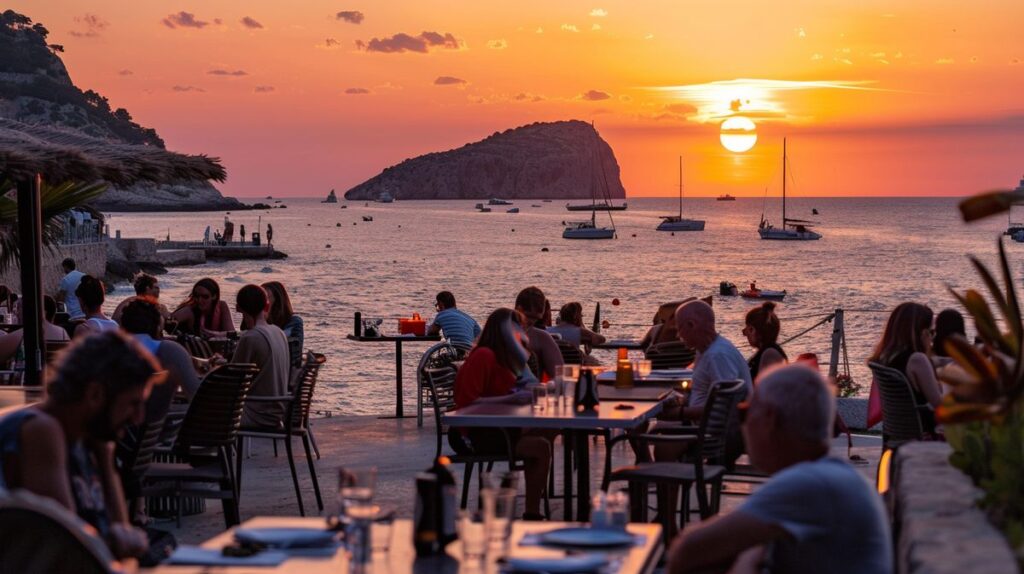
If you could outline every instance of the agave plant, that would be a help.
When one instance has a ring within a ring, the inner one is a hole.
[[[56,184],[43,183],[40,198],[43,228],[43,246],[50,250],[55,248],[63,234],[65,220],[59,216],[72,208],[89,209],[86,204],[103,193],[107,188],[106,183],[89,183],[67,182]],[[0,272],[9,268],[20,258],[20,240],[17,229],[17,203],[14,198],[15,182],[3,178],[0,182]]]
[[[1008,211],[1013,205],[1024,203],[1024,193],[1014,190],[991,190],[964,199],[958,206],[966,223]]]

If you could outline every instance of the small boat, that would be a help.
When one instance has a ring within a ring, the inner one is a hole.
[[[782,190],[782,227],[776,227],[768,221],[762,213],[758,229],[761,240],[819,240],[822,235],[809,229],[814,222],[805,220],[790,219],[786,217],[786,167],[787,163],[786,146],[786,138],[783,142],[783,164],[782,175],[783,179]]]
[[[394,202],[394,198],[388,191],[382,191],[375,200],[375,201],[379,203],[390,203]]]
[[[326,198],[320,202],[323,203],[329,203],[333,204],[338,202],[338,200],[334,189],[331,190]]]
[[[815,208],[812,208],[812,215],[819,215],[819,211]]]
[[[539,204],[531,204],[531,207],[536,208],[538,208],[543,207]]]
[[[727,193],[722,195],[721,195],[716,198],[716,201],[735,201],[736,199],[735,197]]]
[[[365,222],[371,222],[373,221],[373,217],[371,216],[362,216],[362,220]]]
[[[756,282],[752,282],[747,290],[740,293],[740,297],[751,299],[760,299],[782,301],[785,297],[788,291],[784,290],[773,290],[761,289],[756,286]]]
[[[267,195],[265,199],[270,200],[274,198],[271,195]]]
[[[520,209],[518,208],[511,208],[506,211],[506,213],[508,213],[515,214],[520,212]]]
[[[1008,210],[1008,227],[1004,234],[1009,236],[1016,241],[1024,241],[1024,239],[1017,239],[1018,234],[1024,238],[1024,223],[1014,222],[1012,217],[1014,204],[1011,204]],[[1020,194],[1024,194],[1024,177],[1022,177],[1018,186],[1013,191]]]
[[[488,201],[488,205],[495,206],[512,205],[513,202],[498,198],[490,198]]]
[[[682,200],[683,194],[682,171],[682,158],[680,155],[679,162],[679,208],[678,215],[666,216],[661,216],[662,222],[657,226],[656,230],[661,231],[703,231],[705,227],[705,221],[685,218],[682,217]]]
[[[567,209],[571,211],[589,210],[591,214],[590,221],[574,222],[563,222],[564,227],[562,235],[563,239],[580,239],[591,240],[616,238],[616,232],[610,208],[605,210],[612,227],[598,227],[596,223],[596,214],[599,209],[599,205],[610,206],[609,190],[604,172],[601,175],[603,201],[599,204],[597,199],[598,191],[598,184],[593,175],[590,183],[591,205],[585,207],[566,205]],[[626,207],[624,202],[621,209]]]
[[[562,235],[564,239],[615,239],[615,228],[597,227],[594,221],[584,221],[582,222],[566,222],[566,226]]]
[[[627,203],[624,202],[620,205],[615,205],[607,201],[600,202],[595,202],[591,204],[580,204],[574,205],[570,204],[566,204],[566,209],[569,211],[623,211],[627,209]]]
[[[550,199],[543,199],[542,202],[547,203],[549,203],[553,201]]]

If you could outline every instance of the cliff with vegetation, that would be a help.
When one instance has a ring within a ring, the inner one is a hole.
[[[397,199],[483,199],[494,197],[511,199],[530,198],[589,199],[594,192],[598,197],[625,198],[625,191],[620,179],[620,170],[611,147],[603,140],[591,124],[576,120],[547,123],[536,123],[496,133],[480,141],[467,144],[458,149],[427,154],[407,160],[386,169],[380,174],[345,192],[345,198],[351,200],[373,200],[385,192]]]
[[[65,50],[62,45],[48,43],[49,31],[41,24],[11,10],[0,13],[0,116],[31,124],[55,125],[78,130],[89,135],[119,142],[164,148],[164,143],[155,130],[138,125],[125,108],[112,108],[107,98],[92,90],[82,90],[75,86],[59,55]],[[153,186],[136,186],[122,189],[112,188],[94,203],[94,207],[104,210],[154,211],[235,209],[243,207],[236,199],[224,197],[207,181],[183,181],[173,185]]]

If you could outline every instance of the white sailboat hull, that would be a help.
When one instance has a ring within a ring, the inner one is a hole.
[[[705,220],[684,219],[673,216],[674,217],[665,217],[661,223],[655,228],[659,231],[703,231],[705,227]]]
[[[588,240],[607,239],[614,239],[615,235],[615,230],[610,228],[601,227],[601,228],[587,226],[585,227],[568,227],[564,229],[562,237],[565,239],[584,239]]]
[[[759,230],[761,240],[817,240],[821,238],[821,234],[808,230],[800,231],[792,229],[763,228]]]

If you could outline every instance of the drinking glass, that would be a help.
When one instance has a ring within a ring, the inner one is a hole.
[[[489,548],[497,549],[499,556],[503,556],[508,552],[509,544],[515,513],[517,491],[512,488],[503,488],[497,489],[489,488],[482,491],[485,525],[488,544]]]
[[[644,378],[650,375],[652,368],[652,361],[645,359],[638,359],[633,361],[633,370],[635,375],[641,378]]]
[[[338,469],[339,481],[339,501],[340,511],[343,516],[347,516],[351,508],[370,505],[374,496],[377,471],[377,466],[367,466],[365,467],[343,467]]]
[[[548,408],[552,408],[557,406],[559,401],[559,389],[561,385],[559,385],[557,380],[553,380],[546,384],[547,394],[546,399]]]
[[[457,525],[463,552],[463,558],[467,561],[480,560],[484,557],[487,547],[487,537],[484,517],[481,513],[462,510],[459,514]]]
[[[541,383],[536,385],[532,388],[532,405],[534,410],[538,411],[542,411],[545,409],[547,397],[547,388],[545,384]]]
[[[580,372],[580,364],[562,364],[562,373],[566,381],[575,381],[578,379]]]

